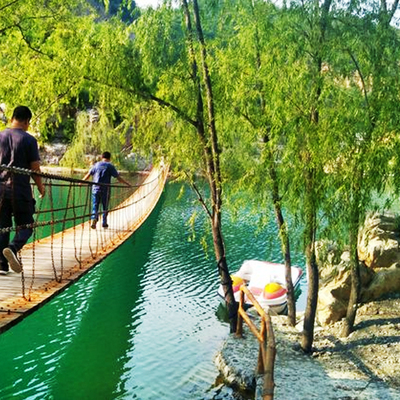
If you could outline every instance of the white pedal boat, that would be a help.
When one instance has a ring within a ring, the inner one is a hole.
[[[235,300],[239,302],[240,298],[240,286],[244,284],[254,296],[264,310],[270,310],[275,313],[280,314],[285,312],[287,304],[287,294],[285,274],[285,265],[266,261],[252,260],[246,260],[238,271],[231,275]],[[303,272],[301,268],[297,266],[291,266],[292,280],[295,291],[298,289]],[[224,294],[222,285],[220,285],[218,290],[218,294],[224,301]],[[249,307],[253,306],[251,301],[245,296],[245,304]]]

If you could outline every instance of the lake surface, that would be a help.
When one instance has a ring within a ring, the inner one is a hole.
[[[212,360],[229,332],[229,325],[220,317],[220,304],[216,294],[219,280],[211,246],[207,252],[200,243],[207,225],[201,208],[193,193],[187,190],[179,197],[181,185],[170,183],[153,213],[143,226],[120,247],[80,280],[26,319],[0,336],[0,399],[27,399],[84,400],[121,399],[159,400],[218,399],[215,387],[218,371]],[[232,220],[228,214],[223,218],[228,260],[232,272],[239,268],[243,260],[254,258],[282,262],[274,222],[260,231],[257,227],[258,216],[243,212]],[[187,223],[194,210],[199,216],[193,226]],[[294,262],[301,264],[303,256],[294,254]],[[304,293],[299,302],[300,310],[304,301]]]

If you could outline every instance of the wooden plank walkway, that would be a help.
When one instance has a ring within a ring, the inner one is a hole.
[[[164,187],[168,172],[166,167],[152,169],[145,181],[128,199],[118,206],[116,210],[109,213],[108,220],[109,229],[101,228],[101,219],[97,225],[97,229],[90,229],[90,222],[86,222],[54,235],[26,245],[20,253],[23,267],[23,271],[20,275],[12,272],[5,276],[0,276],[0,333],[6,331],[81,277],[124,242],[144,222],[156,205],[160,197]]]

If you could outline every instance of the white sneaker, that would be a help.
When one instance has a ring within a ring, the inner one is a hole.
[[[3,254],[4,256],[7,260],[8,261],[9,265],[14,272],[19,273],[22,271],[22,267],[19,261],[13,251],[10,248],[6,248],[3,250]]]
[[[0,275],[7,275],[8,273],[9,272],[1,269],[0,270]]]

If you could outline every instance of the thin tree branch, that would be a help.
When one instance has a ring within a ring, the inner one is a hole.
[[[197,121],[193,120],[189,116],[176,106],[169,102],[159,98],[156,96],[148,92],[130,88],[125,87],[122,85],[114,84],[110,84],[91,77],[85,76],[84,79],[107,87],[116,89],[124,91],[128,93],[136,95],[146,100],[151,100],[163,107],[168,108],[172,110],[179,116],[187,122],[197,128]]]
[[[391,21],[394,15],[397,10],[399,2],[399,0],[395,0],[393,4],[389,15],[390,15],[390,21]]]
[[[212,221],[212,215],[205,202],[204,199],[199,190],[193,181],[190,177],[188,173],[185,170],[185,175],[187,176],[189,183],[196,194],[200,202],[206,213]]]
[[[369,102],[364,78],[361,70],[357,60],[350,50],[349,48],[348,50],[347,50],[359,74],[362,84],[362,89],[365,100],[368,110],[370,110]]]
[[[256,128],[256,124],[255,124],[247,113],[241,113],[242,116],[247,122],[248,120],[249,124],[253,127],[251,128]]]
[[[36,48],[34,48],[26,36],[25,36],[23,28],[19,25],[21,24],[16,24],[15,26],[20,32],[23,40],[31,50],[37,53],[47,57],[51,60],[53,60],[53,58],[51,55],[44,53],[40,50]]]
[[[6,4],[1,7],[0,8],[0,12],[9,7],[19,2],[21,0],[16,0],[12,1],[10,3]]]
[[[6,32],[6,31],[10,29],[15,28],[15,24],[13,24],[8,26],[7,26],[1,29],[0,30],[0,34],[2,34]]]
[[[58,95],[55,100],[50,103],[44,110],[37,115],[35,117],[36,120],[38,120],[42,114],[43,115],[46,112],[55,104],[69,93],[76,83],[75,81],[65,92]]]

